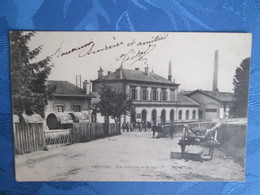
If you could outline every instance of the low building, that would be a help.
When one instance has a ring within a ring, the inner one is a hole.
[[[231,104],[233,97],[233,93],[227,92],[220,92],[218,88],[218,69],[219,53],[217,49],[215,52],[214,61],[213,78],[212,87],[212,91],[204,90],[196,90],[186,94],[187,96],[200,104],[199,109],[199,119],[202,120],[208,120],[221,119],[229,117],[229,112],[231,105]]]
[[[53,94],[53,98],[49,99],[48,98],[48,103],[46,106],[45,112],[45,116],[46,116],[50,113],[55,112],[86,112],[91,115],[91,100],[93,97],[93,95],[87,93],[87,89],[86,82],[84,82],[83,87],[83,89],[82,89],[67,81],[48,80],[47,83],[48,86],[54,86],[55,90]]]
[[[232,100],[233,96],[233,93],[227,92],[220,92],[217,90],[212,91],[200,90],[196,90],[186,94],[186,96],[195,101],[199,103],[199,119],[204,120],[221,119],[229,117],[229,113]]]
[[[168,123],[173,122],[194,121],[198,120],[198,112],[199,104],[188,97],[178,93],[178,89],[179,85],[172,80],[171,71],[171,65],[169,65],[169,74],[168,79],[149,71],[147,66],[143,72],[138,68],[134,69],[136,70],[119,68],[114,72],[108,72],[108,75],[103,75],[102,67],[98,72],[98,79],[92,81],[93,91],[96,92],[100,92],[104,84],[110,87],[114,90],[128,94],[130,99],[132,99],[135,107],[135,112],[131,113],[131,116],[126,116],[122,117],[121,122],[135,122],[140,121],[155,123]]]

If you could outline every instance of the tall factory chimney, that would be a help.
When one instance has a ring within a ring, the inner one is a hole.
[[[172,70],[171,61],[169,61],[169,68],[168,72],[169,70],[168,75],[168,80],[171,81],[172,81]]]
[[[213,79],[213,85],[212,90],[214,91],[218,91],[218,50],[215,50],[214,66]]]

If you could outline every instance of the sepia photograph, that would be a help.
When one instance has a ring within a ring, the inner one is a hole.
[[[37,31],[10,31],[10,61],[15,167],[15,176],[17,181],[245,181],[245,168],[249,81],[252,33],[201,33],[151,32],[93,32]]]

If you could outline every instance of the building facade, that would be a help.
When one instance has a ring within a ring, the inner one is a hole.
[[[229,113],[233,96],[233,93],[225,92],[219,92],[218,90],[212,91],[200,90],[196,90],[187,94],[188,97],[193,100],[199,103],[199,119],[202,120],[222,119],[227,118],[229,117]]]
[[[143,72],[138,67],[135,70],[119,68],[114,72],[108,72],[107,75],[103,75],[103,71],[101,68],[98,72],[98,79],[92,81],[92,86],[94,92],[100,92],[103,85],[109,86],[116,91],[126,93],[133,102],[135,108],[135,112],[131,112],[131,116],[126,116],[122,117],[123,122],[151,122],[152,124],[159,123],[184,122],[185,121],[194,121],[198,120],[198,112],[199,104],[188,97],[179,94],[178,89],[179,85],[172,81],[171,68],[169,65],[169,74],[168,79],[162,77],[152,72],[150,72],[147,66]]]
[[[55,90],[51,99],[48,99],[48,104],[46,105],[45,112],[45,116],[53,112],[85,112],[89,114],[91,114],[91,100],[93,97],[93,95],[87,94],[86,86],[87,87],[85,82],[84,81],[83,88],[84,89],[82,89],[67,81],[60,81],[48,80],[46,85],[54,87]]]

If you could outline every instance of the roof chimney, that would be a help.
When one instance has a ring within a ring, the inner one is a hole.
[[[109,75],[111,72],[112,71],[108,71],[107,74]]]
[[[100,66],[100,69],[98,71],[98,79],[103,79],[103,72],[104,72],[102,68]]]
[[[85,93],[86,95],[88,92],[88,86],[89,82],[86,80],[84,80],[83,85],[83,90]]]
[[[148,64],[146,68],[145,66],[145,74],[148,75],[149,75],[149,69]]]
[[[168,75],[168,80],[171,81],[172,81],[172,70],[171,61],[169,61],[169,68],[168,72],[169,70]]]
[[[213,79],[213,85],[212,90],[214,91],[218,91],[218,50],[215,50],[214,66]]]
[[[116,78],[118,79],[122,79],[123,77],[123,70],[122,66],[116,70]]]

